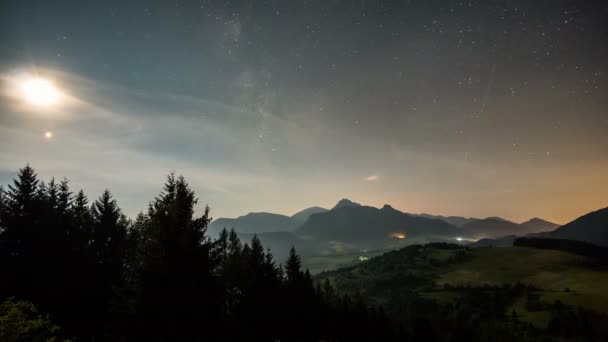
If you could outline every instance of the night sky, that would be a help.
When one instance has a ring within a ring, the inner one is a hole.
[[[68,177],[74,189],[83,188],[93,198],[109,187],[129,216],[138,213],[160,191],[165,175],[174,170],[188,179],[203,204],[210,204],[213,217],[240,215],[254,210],[289,214],[314,204],[329,207],[343,197],[378,207],[386,202],[403,211],[484,217],[496,215],[519,221],[536,216],[562,223],[608,204],[608,1],[334,1],[330,0],[308,1],[9,1],[0,4],[0,184],[7,184],[18,169],[29,162],[43,179]],[[24,100],[19,83],[28,78],[42,78],[55,86],[59,94],[51,105],[35,105]]]

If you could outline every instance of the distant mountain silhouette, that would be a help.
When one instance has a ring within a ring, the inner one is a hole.
[[[538,218],[534,218],[520,224],[520,226],[524,232],[528,234],[532,233],[549,232],[557,229],[561,225]]]
[[[489,218],[472,221],[462,226],[463,230],[477,238],[495,238],[510,235],[515,235],[526,234],[519,225],[513,222],[497,217],[489,217]]]
[[[277,214],[260,212],[258,213],[250,213],[246,215],[235,218],[222,218],[212,221],[209,225],[209,232],[213,235],[219,233],[224,227],[228,230],[233,229],[237,232],[242,233],[251,233],[249,234],[268,232],[293,231],[299,226],[298,222],[288,216]]]
[[[585,215],[559,228],[548,234],[550,237],[575,240],[584,241],[599,245],[608,246],[608,208],[604,208]]]
[[[318,213],[326,212],[328,210],[327,209],[316,206],[315,206],[303,210],[291,216],[291,219],[295,221],[297,224],[301,224],[305,222],[311,215]]]
[[[232,229],[247,239],[256,233],[269,246],[280,254],[292,245],[302,246],[302,252],[319,250],[334,242],[346,243],[351,248],[384,248],[391,238],[397,238],[391,234],[405,234],[405,238],[416,237],[429,237],[440,240],[451,240],[458,237],[497,239],[508,236],[510,239],[498,241],[480,241],[477,245],[502,245],[512,242],[512,236],[524,236],[528,234],[538,234],[554,230],[560,225],[538,218],[534,218],[521,224],[517,224],[499,217],[489,217],[484,219],[424,214],[408,214],[395,209],[389,205],[385,205],[380,209],[362,205],[348,199],[342,199],[330,210],[315,206],[300,211],[291,216],[262,212],[249,214],[235,218],[221,218],[209,223],[209,234],[215,237],[223,228]],[[313,248],[309,246],[309,239],[313,240],[320,246]],[[281,232],[290,234],[269,234]]]
[[[449,240],[464,234],[462,230],[441,220],[406,214],[387,205],[380,209],[372,207],[359,205],[349,200],[343,199],[332,209],[326,212],[312,215],[295,233],[303,237],[326,241],[342,241],[356,244],[360,246],[374,246],[382,242],[390,241],[392,234],[405,234],[405,238],[426,235],[442,236]]]
[[[351,201],[347,199],[343,199],[339,201],[333,208],[334,209],[342,207],[360,207],[362,206],[358,203]]]
[[[458,227],[461,227],[466,224],[479,220],[478,218],[469,218],[457,216],[450,216],[434,215],[422,213],[416,216],[434,219],[438,219],[441,220]]]

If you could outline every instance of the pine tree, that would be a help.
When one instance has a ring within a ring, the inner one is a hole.
[[[75,228],[84,235],[88,236],[92,227],[93,216],[92,216],[90,208],[88,204],[88,199],[83,190],[80,190],[74,198],[71,208],[71,215],[74,221]]]
[[[69,207],[68,215],[70,218],[70,228],[68,233],[70,241],[70,244],[77,253],[83,255],[83,257],[89,257],[90,255],[89,251],[90,243],[92,242],[93,222],[93,217],[88,203],[88,199],[83,190],[80,190],[74,197]]]
[[[110,306],[116,301],[116,290],[123,286],[127,251],[127,234],[128,222],[109,190],[105,190],[99,198],[92,204],[90,212],[91,225],[89,245],[90,258],[93,264],[95,284],[91,290],[96,296],[93,300],[97,318],[101,321],[108,321],[111,310]],[[87,199],[79,195],[76,200],[77,211],[82,215],[81,219],[86,221],[89,215],[83,207]]]
[[[69,189],[68,181],[65,177],[58,186],[57,205],[57,210],[60,215],[66,215],[70,209],[72,202],[72,194]]]
[[[301,262],[300,258],[297,254],[294,246],[292,246],[289,253],[289,256],[285,265],[285,270],[286,280],[288,285],[293,287],[298,286],[301,282],[303,276],[301,268]]]
[[[33,214],[39,182],[34,169],[28,165],[18,171],[17,179],[13,179],[13,185],[8,185],[8,203],[10,214],[14,217],[21,217]]]
[[[228,254],[234,259],[235,259],[239,258],[241,253],[242,253],[242,245],[237,233],[232,228],[231,230],[228,239]]]
[[[93,203],[91,207],[92,225],[92,238],[91,245],[97,264],[111,265],[118,267],[122,265],[123,251],[121,250],[124,245],[126,237],[128,223],[126,218],[121,211],[109,190],[105,190],[98,200]]]
[[[5,189],[1,184],[0,187],[0,239],[1,239],[3,231],[5,230],[5,225],[4,221],[8,212],[8,200]]]
[[[35,255],[40,249],[42,239],[35,234],[42,218],[40,214],[41,206],[37,195],[39,190],[39,181],[33,168],[27,165],[18,171],[17,177],[4,193],[4,209],[0,212],[2,227],[0,259],[0,267],[3,271],[3,277],[7,280],[0,282],[0,297],[5,297],[9,295],[20,296],[24,298],[30,297],[35,280],[34,278],[39,268]]]
[[[215,255],[219,260],[219,265],[218,272],[223,278],[223,274],[227,267],[229,251],[228,250],[228,233],[225,228],[221,230],[218,238],[214,244],[214,249]]]
[[[46,215],[53,216],[58,206],[58,196],[59,190],[54,178],[51,179],[46,186],[42,187],[39,193],[40,199],[45,202],[45,207]]]
[[[132,269],[131,286],[136,295],[135,308],[141,332],[170,339],[176,336],[191,337],[199,333],[206,326],[212,327],[217,324],[221,299],[217,280],[214,275],[217,262],[213,257],[212,244],[206,234],[207,225],[210,220],[207,206],[202,216],[195,216],[194,210],[198,200],[183,177],[176,178],[172,173],[167,179],[162,193],[150,204],[146,221],[141,223],[141,237]]]
[[[251,246],[249,262],[251,267],[257,272],[262,272],[262,268],[265,262],[265,258],[264,249],[259,239],[255,233],[251,241]]]

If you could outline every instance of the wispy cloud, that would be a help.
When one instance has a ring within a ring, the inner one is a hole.
[[[377,175],[371,175],[367,177],[366,176],[365,181],[377,181],[379,180],[379,176]]]

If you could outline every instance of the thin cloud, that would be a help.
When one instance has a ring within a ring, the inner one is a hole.
[[[367,177],[364,179],[367,181],[377,181],[379,180],[379,176],[375,175],[371,175]]]

